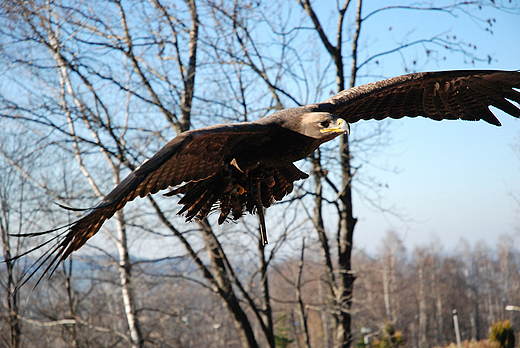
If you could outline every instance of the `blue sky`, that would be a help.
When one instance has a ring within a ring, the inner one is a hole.
[[[374,167],[396,168],[396,173],[372,168],[371,172],[389,186],[382,191],[382,206],[390,208],[400,216],[385,214],[372,208],[356,196],[354,211],[359,220],[355,232],[355,247],[374,252],[388,229],[395,230],[410,251],[415,245],[426,245],[435,239],[447,250],[454,250],[463,238],[473,244],[482,240],[493,248],[497,243],[501,234],[520,235],[520,206],[512,196],[520,197],[520,154],[513,148],[520,143],[520,121],[500,112],[498,116],[503,127],[496,127],[483,122],[444,121],[436,122],[420,118],[392,121],[391,129],[392,143],[382,154],[373,159]],[[385,46],[402,40],[403,34],[409,42],[427,33],[455,36],[477,46],[476,54],[484,57],[489,53],[493,59],[491,63],[474,61],[455,53],[438,52],[437,60],[418,60],[417,71],[457,69],[491,69],[520,70],[520,16],[496,11],[488,8],[477,14],[485,18],[497,18],[492,28],[493,34],[480,29],[481,24],[460,13],[456,17],[441,13],[435,15],[413,11],[387,11],[384,16],[375,16],[366,21],[372,21],[360,42],[370,51],[384,50]],[[404,67],[423,53],[424,47],[416,47],[403,54],[384,59],[370,74],[389,77],[405,73]],[[407,17],[407,24],[400,27],[402,19]],[[364,8],[364,14],[369,13],[370,9]],[[375,6],[382,5],[376,2],[369,4]]]

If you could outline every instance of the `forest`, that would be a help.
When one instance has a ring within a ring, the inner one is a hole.
[[[464,347],[500,347],[493,339],[500,325],[519,338],[520,313],[505,306],[520,306],[520,272],[519,225],[504,233],[489,230],[496,243],[462,239],[453,249],[438,238],[410,247],[399,230],[376,231],[385,237],[373,241],[373,250],[355,246],[354,235],[361,205],[405,221],[398,211],[380,203],[387,186],[370,171],[370,161],[391,142],[392,126],[386,122],[362,123],[349,135],[327,144],[297,165],[311,177],[296,184],[293,193],[270,209],[266,217],[270,242],[266,247],[260,242],[258,217],[247,215],[237,222],[218,225],[214,215],[187,224],[179,215],[178,197],[151,195],[134,201],[108,221],[84,247],[60,264],[51,277],[39,277],[45,269],[33,267],[60,236],[58,228],[78,219],[82,212],[61,207],[87,208],[95,205],[119,182],[178,133],[208,125],[254,120],[278,110],[320,101],[346,88],[391,76],[388,66],[399,62],[399,73],[432,70],[447,62],[459,67],[501,69],[493,54],[464,38],[467,27],[484,35],[509,35],[498,32],[496,15],[520,18],[520,5],[515,1],[435,1],[413,2],[274,0],[67,0],[37,1],[9,0],[0,5],[0,230],[2,237],[0,346],[13,347],[455,347],[454,309]],[[394,39],[377,45],[377,22],[383,23]],[[413,24],[388,18],[420,15],[429,21]],[[511,139],[514,154],[510,160],[520,164],[520,138]],[[520,192],[511,191],[507,199],[520,211]],[[57,233],[38,234],[55,228]]]
[[[366,336],[371,348],[374,343],[389,337],[386,326],[391,325],[396,331],[394,336],[403,338],[404,344],[388,345],[392,347],[445,347],[456,341],[452,310],[457,309],[461,340],[487,342],[492,324],[509,319],[518,336],[520,313],[504,310],[507,305],[520,302],[520,255],[512,237],[503,235],[495,247],[479,243],[473,248],[462,241],[456,252],[447,252],[436,242],[407,251],[395,232],[388,232],[384,240],[379,242],[377,255],[370,255],[361,250],[354,251],[353,263],[356,279],[352,310],[354,347]],[[22,347],[68,346],[93,347],[130,346],[118,270],[113,260],[106,258],[102,261],[86,256],[74,261],[73,269],[59,269],[41,292],[29,294],[31,285],[22,290],[20,311]],[[241,347],[240,339],[233,328],[232,318],[217,294],[207,287],[195,267],[186,260],[166,259],[160,261],[134,260],[132,271],[136,306],[145,347]],[[304,256],[275,260],[269,269],[270,293],[276,347],[332,347],[334,342],[330,336],[332,320],[327,305],[327,292],[318,248],[306,247]],[[260,297],[256,264],[243,264],[237,277],[247,280],[248,293]],[[1,328],[2,341],[8,347],[10,335],[8,318],[4,316]],[[306,342],[303,326],[304,321],[308,337]],[[495,347],[482,344],[474,347]],[[362,335],[367,328],[371,331]]]

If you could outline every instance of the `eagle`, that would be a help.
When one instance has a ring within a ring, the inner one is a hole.
[[[181,133],[133,171],[98,203],[77,220],[61,228],[60,233],[53,238],[54,244],[36,263],[38,267],[30,276],[45,264],[44,273],[52,274],[58,265],[98,232],[103,223],[132,200],[170,188],[165,196],[184,195],[178,202],[182,207],[179,212],[188,221],[207,218],[208,213],[219,210],[218,224],[228,220],[237,220],[246,212],[259,215],[262,243],[268,243],[263,211],[293,191],[294,181],[305,179],[309,176],[297,168],[294,162],[307,157],[322,144],[348,132],[351,123],[364,120],[423,116],[435,120],[456,119],[476,121],[481,120],[500,127],[500,123],[488,106],[493,106],[520,119],[520,71],[474,70],[449,71],[414,73],[383,80],[344,90],[322,102],[281,110],[252,122],[214,125]],[[60,229],[23,235],[33,236],[60,230]]]

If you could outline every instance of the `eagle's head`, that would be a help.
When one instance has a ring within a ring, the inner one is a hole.
[[[348,134],[350,130],[349,124],[343,119],[333,114],[326,112],[309,112],[311,113],[306,113],[301,116],[301,123],[300,132],[305,135],[313,138],[322,140],[323,143],[330,140],[341,134],[346,133]]]

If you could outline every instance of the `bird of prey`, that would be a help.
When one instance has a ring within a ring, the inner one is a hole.
[[[489,109],[491,105],[519,119],[520,87],[520,71],[465,70],[415,73],[375,82],[345,90],[322,102],[279,111],[253,122],[216,125],[181,133],[131,173],[100,202],[78,220],[64,227],[56,237],[55,243],[37,262],[39,268],[45,265],[44,274],[53,272],[60,263],[97,233],[103,223],[132,200],[170,188],[166,196],[182,194],[180,214],[184,214],[187,221],[204,218],[213,210],[220,209],[219,225],[227,219],[237,220],[246,212],[259,214],[262,241],[267,243],[263,211],[291,192],[295,181],[308,178],[307,174],[300,170],[292,163],[308,156],[322,144],[349,131],[349,124],[362,120],[423,116],[435,120],[453,119],[470,120],[482,120],[500,127],[500,122]]]

